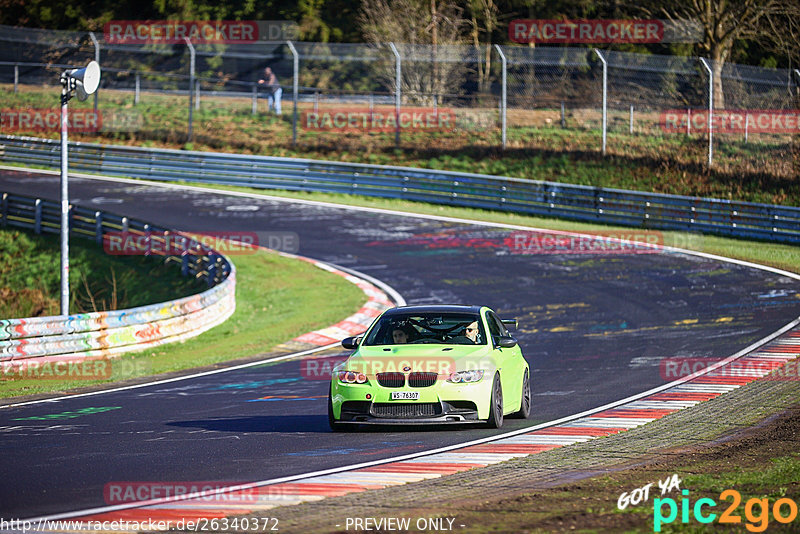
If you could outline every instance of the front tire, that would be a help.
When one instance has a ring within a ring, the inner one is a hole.
[[[499,373],[496,373],[493,380],[492,388],[492,392],[490,400],[489,413],[489,418],[487,421],[487,427],[497,429],[503,426],[503,405],[502,388]]]
[[[328,422],[330,427],[333,432],[342,432],[342,425],[335,419],[333,410],[332,401],[332,392],[333,391],[329,390],[328,401]]]
[[[531,409],[531,390],[530,383],[529,372],[526,368],[523,379],[521,397],[520,410],[509,416],[515,418],[526,419],[529,417]]]

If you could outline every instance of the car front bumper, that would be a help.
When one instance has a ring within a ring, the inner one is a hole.
[[[492,380],[485,377],[478,383],[452,383],[442,379],[428,387],[412,388],[408,387],[396,388],[383,387],[376,383],[358,384],[345,384],[336,379],[332,381],[331,396],[334,419],[341,422],[384,424],[421,424],[470,423],[486,421],[489,416],[489,403],[491,396]],[[391,400],[391,392],[412,392],[419,393],[419,400]]]

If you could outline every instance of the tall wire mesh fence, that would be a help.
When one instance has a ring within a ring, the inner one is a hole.
[[[199,141],[209,145],[257,143],[259,136],[269,137],[274,145],[345,146],[461,149],[472,146],[523,149],[598,151],[649,158],[665,158],[699,167],[711,164],[745,172],[762,169],[781,177],[797,177],[800,124],[800,71],[716,63],[701,58],[639,54],[574,47],[363,44],[263,42],[235,44],[118,44],[107,42],[101,34],[0,27],[0,84],[5,85],[3,132],[25,131],[20,110],[34,106],[21,95],[46,93],[56,109],[58,77],[65,68],[81,66],[98,57],[102,70],[101,91],[86,106],[96,105],[103,119],[96,136],[151,138],[176,142]],[[235,116],[242,129],[222,132],[214,119],[224,113]],[[266,66],[273,70],[281,90],[262,82]],[[573,140],[564,141],[564,132],[577,132]],[[278,127],[292,125],[293,136]]]

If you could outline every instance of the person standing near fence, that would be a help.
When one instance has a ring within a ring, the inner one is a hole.
[[[259,85],[264,85],[267,91],[268,103],[268,110],[272,111],[274,107],[276,115],[281,115],[281,105],[282,89],[278,82],[277,78],[269,66],[264,69],[264,78],[258,81]]]

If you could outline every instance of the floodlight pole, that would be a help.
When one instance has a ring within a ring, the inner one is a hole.
[[[60,181],[61,189],[61,222],[60,226],[61,252],[60,270],[61,278],[61,315],[65,316],[69,315],[69,210],[68,181],[68,103],[71,91],[71,79],[64,72],[61,77],[62,90],[61,95],[61,177]]]
[[[69,285],[69,210],[68,177],[68,103],[73,94],[77,90],[79,99],[86,100],[90,94],[95,94],[100,82],[100,71],[98,62],[92,61],[85,68],[68,70],[61,73],[60,82],[62,86],[61,97],[61,170],[60,182],[61,190],[61,210],[60,227],[61,249],[60,267],[61,297],[61,316],[68,316],[70,296]]]
[[[95,57],[94,59],[99,65],[100,61],[100,46],[94,32],[89,32],[90,39],[92,40],[95,50]],[[95,92],[93,96],[93,100],[94,112],[96,118],[98,114],[98,92]]]

